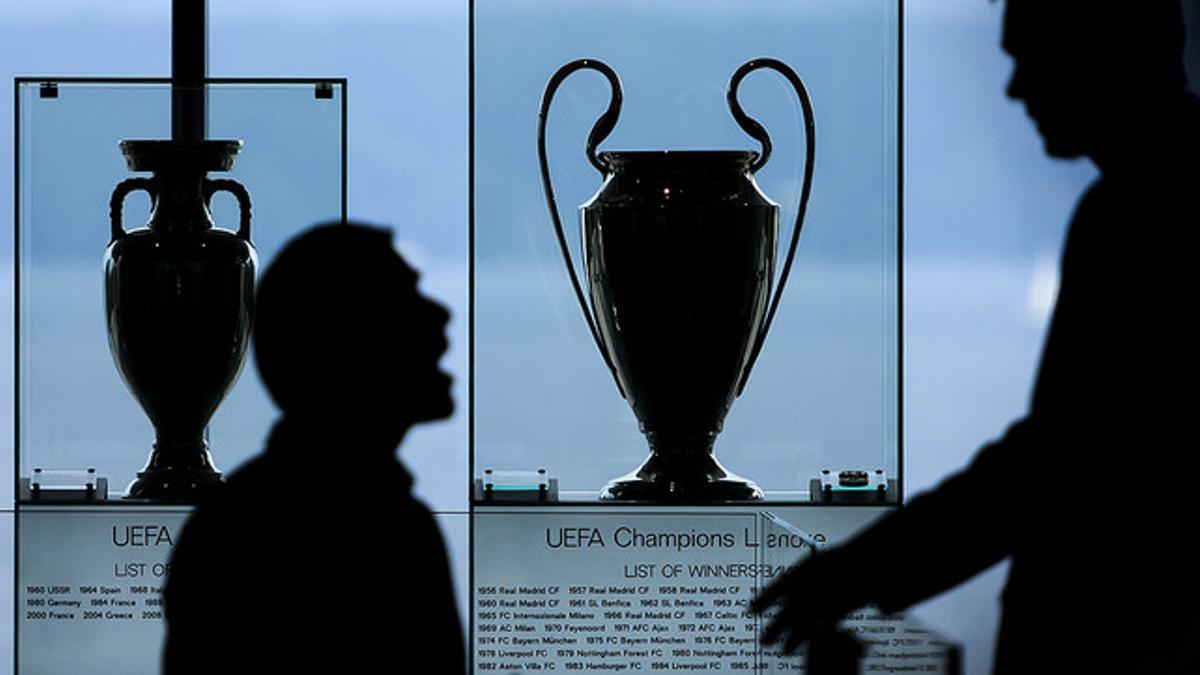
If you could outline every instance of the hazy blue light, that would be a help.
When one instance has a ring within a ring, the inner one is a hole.
[[[1077,194],[1094,173],[1087,165],[1053,163],[1042,158],[1040,145],[1022,111],[1001,97],[1010,64],[996,47],[1001,3],[915,0],[906,4],[905,105],[905,239],[906,243],[905,466],[910,491],[932,484],[1023,411],[1044,328],[1029,308],[1030,287],[1045,285],[1045,260],[1055,260],[1062,230]],[[349,76],[351,216],[398,225],[400,241],[424,272],[425,287],[456,309],[449,363],[458,377],[460,409],[464,411],[467,196],[467,4],[438,1],[210,0],[213,76]],[[169,4],[162,0],[0,2],[0,76],[43,74],[149,76],[167,75]],[[0,510],[12,504],[11,352],[12,338],[12,138],[12,99],[0,107],[0,391]],[[414,434],[403,450],[428,500],[439,510],[462,510],[466,502],[466,421],[462,413],[451,423]],[[920,609],[921,614],[967,645],[967,673],[987,673],[1001,573],[995,572]],[[632,119],[657,117],[650,86],[629,90]],[[688,141],[685,128],[672,135],[658,130],[644,138],[613,138],[613,143],[664,146]],[[698,113],[722,112],[712,90],[693,97]],[[0,633],[0,674],[11,668],[11,633]],[[698,18],[730,4],[707,1],[688,5]],[[0,512],[0,538],[11,541],[12,512]],[[11,579],[11,557],[0,544],[0,577]],[[745,143],[733,127],[729,139],[700,135],[702,143]],[[0,616],[12,616],[10,588],[0,591]],[[579,332],[577,310],[562,316],[563,331]],[[834,1],[801,0],[796,10],[838,6]],[[532,126],[512,135],[515,147],[527,148]],[[456,582],[463,589],[467,577],[460,557]],[[677,51],[703,51],[708,45],[684,44]],[[610,25],[604,36],[619,39],[621,31]],[[791,36],[779,30],[771,39],[787,42]],[[696,74],[681,67],[674,71],[680,78]],[[599,359],[581,349],[580,359]]]

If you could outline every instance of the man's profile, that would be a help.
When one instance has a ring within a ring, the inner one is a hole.
[[[1193,497],[1183,488],[1198,466],[1195,429],[1197,358],[1192,315],[1198,286],[1195,272],[1200,216],[1200,102],[1187,91],[1182,57],[1184,33],[1178,0],[1140,0],[1134,4],[1078,0],[1006,0],[1003,47],[1015,60],[1007,94],[1023,103],[1052,157],[1090,159],[1102,173],[1077,206],[1062,255],[1060,291],[1028,412],[1000,439],[982,449],[969,466],[852,539],[801,564],[754,601],[758,612],[782,600],[778,618],[763,634],[794,649],[814,630],[867,603],[895,612],[955,585],[1005,558],[1011,558],[994,666],[995,673],[1196,673],[1191,644],[1200,628],[1200,558],[1190,538]]]
[[[232,473],[221,491],[199,504],[175,548],[164,598],[168,632],[164,656],[164,673],[417,672],[457,673],[465,668],[463,641],[443,541],[430,512],[411,496],[412,479],[394,455],[410,426],[451,415],[450,377],[437,368],[446,345],[447,310],[417,292],[417,275],[393,250],[390,231],[350,224],[314,227],[288,244],[264,274],[256,297],[255,358],[263,382],[282,414],[271,432],[264,452]]]

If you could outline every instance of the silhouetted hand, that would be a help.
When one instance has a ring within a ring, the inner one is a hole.
[[[823,648],[836,652],[849,651],[843,648],[848,637],[837,633],[836,626],[849,612],[870,603],[867,587],[870,575],[855,552],[843,546],[823,551],[800,563],[765,589],[751,601],[750,610],[760,616],[773,606],[778,606],[777,612],[764,629],[761,640],[764,645],[771,645],[783,640],[783,651],[790,654],[810,639],[820,640]]]

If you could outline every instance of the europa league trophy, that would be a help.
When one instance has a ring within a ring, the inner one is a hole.
[[[205,437],[207,423],[232,387],[244,364],[252,322],[256,253],[250,241],[250,199],[243,185],[228,179],[207,179],[207,171],[229,171],[242,142],[226,140],[123,141],[120,145],[131,171],[153,171],[152,178],[130,178],[118,184],[111,198],[111,240],[105,255],[106,320],[111,351],[121,376],[155,427],[156,439],[151,460],[126,491],[129,497],[188,502],[220,482],[220,475],[213,466]],[[228,191],[236,197],[241,209],[240,227],[236,233],[214,228],[208,202],[217,191]],[[122,225],[122,204],[127,194],[138,189],[150,193],[152,210],[148,228],[126,232]]]
[[[596,152],[596,148],[614,129],[622,102],[621,83],[612,69],[599,61],[584,59],[563,65],[550,79],[540,106],[538,148],[546,200],[572,284],[593,337],[620,390],[634,410],[652,454],[636,471],[607,483],[600,496],[604,500],[697,501],[762,499],[762,492],[753,482],[729,473],[716,460],[712,447],[734,398],[742,392],[776,311],[794,256],[811,189],[815,132],[812,107],[802,80],[786,65],[774,59],[753,60],[740,67],[731,78],[726,98],[739,126],[762,145],[762,151],[678,151]],[[597,194],[581,208],[583,260],[591,309],[575,273],[557,209],[546,159],[545,131],[548,112],[556,90],[569,75],[581,69],[597,70],[607,78],[613,91],[609,107],[592,128],[586,143],[586,157],[605,179]],[[779,207],[760,192],[752,176],[768,161],[772,144],[764,127],[744,113],[736,97],[739,84],[748,73],[763,67],[778,71],[794,86],[806,119],[806,163],[797,218],[777,287],[772,295],[777,250]]]

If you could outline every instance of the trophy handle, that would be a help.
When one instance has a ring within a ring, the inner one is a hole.
[[[615,126],[623,100],[620,82],[615,72],[605,64],[595,59],[579,59],[566,64],[556,71],[548,83],[540,104],[538,130],[538,152],[542,182],[547,204],[560,248],[577,300],[582,310],[592,337],[613,377],[622,396],[627,397],[610,354],[604,345],[597,327],[597,321],[585,298],[569,251],[552,186],[546,151],[546,127],[549,110],[554,96],[558,88],[565,79],[578,70],[591,69],[601,73],[606,77],[611,87],[612,94],[609,106],[592,127],[587,139],[586,155],[590,163],[604,176],[610,172],[610,167],[596,154],[596,148],[611,132]]]
[[[761,68],[769,68],[783,75],[793,87],[801,105],[805,121],[805,165],[801,196],[794,226],[783,268],[779,275],[777,288],[764,322],[756,337],[737,389],[737,395],[741,394],[762,347],[779,305],[794,259],[811,192],[815,155],[815,126],[813,109],[807,89],[798,75],[786,64],[776,59],[761,58],[749,61],[737,69],[730,81],[727,98],[731,112],[740,127],[749,135],[760,142],[762,147],[761,155],[751,166],[750,170],[753,174],[763,167],[769,159],[772,148],[770,137],[763,126],[744,112],[737,98],[738,89],[743,78],[750,73]]]
[[[205,179],[203,185],[203,192],[205,207],[209,206],[212,196],[217,192],[224,191],[233,194],[237,200],[240,208],[240,215],[239,228],[236,234],[238,238],[250,243],[251,203],[249,194],[243,185],[231,179]]]
[[[152,178],[128,178],[116,186],[110,198],[110,211],[111,233],[110,244],[124,237],[126,233],[123,228],[123,203],[129,193],[140,190],[146,191],[153,201],[156,197],[156,184]]]

